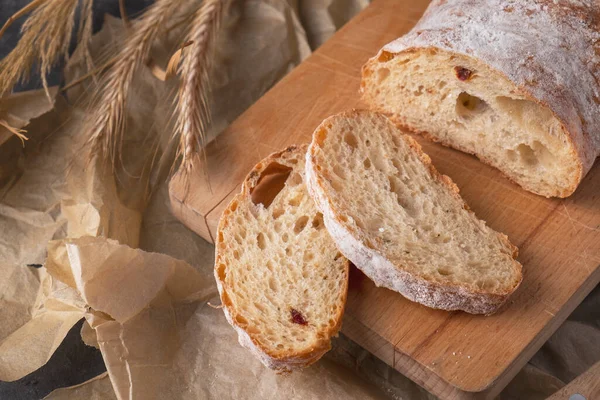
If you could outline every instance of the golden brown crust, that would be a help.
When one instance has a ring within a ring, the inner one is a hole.
[[[341,328],[344,307],[340,308],[338,314],[334,316],[335,325],[322,332],[321,339],[314,343],[312,347],[299,352],[275,351],[262,345],[253,335],[249,333],[237,322],[237,318],[240,314],[229,298],[228,289],[219,267],[225,265],[225,261],[220,251],[225,245],[222,232],[230,222],[229,216],[239,207],[249,200],[252,191],[259,182],[260,176],[272,162],[276,162],[293,167],[293,165],[287,163],[286,158],[300,154],[305,155],[307,145],[291,146],[281,151],[271,154],[256,165],[249,173],[243,183],[241,192],[234,197],[224,211],[218,225],[215,247],[215,268],[214,273],[220,295],[224,313],[228,322],[233,326],[237,333],[241,345],[249,349],[265,365],[279,373],[289,373],[294,370],[304,368],[319,360],[325,353],[331,349],[331,337],[336,336]],[[342,288],[342,304],[346,303],[347,298],[348,280],[346,279]],[[349,261],[345,259],[345,277],[349,276]]]

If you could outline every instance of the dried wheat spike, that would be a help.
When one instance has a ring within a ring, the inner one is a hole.
[[[30,74],[33,65],[37,63],[40,65],[40,72],[43,85],[50,100],[46,76],[62,56],[67,60],[71,35],[73,30],[75,14],[79,0],[47,0],[36,3],[37,7],[31,7],[33,11],[22,27],[22,36],[12,52],[0,61],[0,95],[7,93],[14,87],[16,83],[26,81]],[[82,3],[80,40],[87,42],[91,36],[91,6],[92,0],[83,0]]]
[[[152,45],[177,7],[181,3],[171,0],[157,0],[141,17],[132,24],[131,34],[127,38],[118,54],[116,61],[103,77],[100,86],[102,90],[94,102],[94,110],[86,122],[85,130],[89,135],[89,140],[91,155],[100,153],[111,160],[115,166],[121,144],[125,121],[125,110],[128,93],[136,70],[146,62]]]
[[[175,135],[179,137],[180,143],[178,153],[182,158],[183,171],[186,172],[190,170],[193,159],[201,153],[205,144],[205,133],[210,123],[210,108],[209,99],[210,95],[209,74],[211,70],[213,59],[213,49],[220,25],[225,3],[225,0],[205,0],[196,13],[186,43],[192,43],[182,54],[182,61],[179,67],[181,79],[176,110],[176,124]]]

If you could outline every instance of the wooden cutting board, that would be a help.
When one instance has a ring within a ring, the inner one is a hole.
[[[491,398],[498,394],[600,280],[600,164],[594,167],[575,194],[567,199],[546,199],[526,192],[474,157],[428,142],[419,137],[418,140],[441,172],[453,178],[470,207],[493,228],[507,234],[520,249],[519,261],[524,265],[524,282],[501,313],[488,317],[428,309],[386,289],[378,288],[357,270],[352,270],[348,302],[343,327],[345,335],[440,398]],[[421,16],[427,5],[427,0],[374,0],[370,5],[242,115],[207,148],[210,189],[199,167],[186,187],[178,174],[171,180],[170,195],[173,212],[189,227],[209,241],[213,241],[219,216],[250,169],[262,158],[289,145],[308,142],[314,129],[325,117],[348,108],[361,107],[358,92],[361,65],[383,45],[408,31]]]

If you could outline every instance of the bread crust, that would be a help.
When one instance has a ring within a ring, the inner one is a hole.
[[[386,54],[396,55],[404,53],[442,50],[480,61],[515,85],[519,95],[550,110],[561,124],[569,145],[571,155],[579,167],[567,188],[558,188],[552,196],[566,197],[573,193],[600,154],[600,59],[600,3],[590,0],[576,2],[565,0],[554,1],[544,0],[519,1],[495,0],[484,2],[473,0],[435,0],[430,5],[421,20],[408,34],[389,43],[363,66],[363,81],[361,85],[364,100],[371,105],[376,106],[367,89],[369,73],[376,67],[379,57]],[[445,145],[465,151],[456,145],[441,141]],[[529,186],[523,186],[527,190],[537,193],[536,188]],[[408,126],[413,131],[419,132],[414,127]],[[489,160],[479,157],[489,165]]]
[[[264,365],[280,374],[286,374],[298,369],[304,368],[318,361],[325,353],[331,349],[331,337],[336,336],[341,328],[344,307],[340,308],[338,314],[333,316],[335,324],[324,331],[320,339],[303,351],[299,352],[273,351],[262,345],[252,334],[248,332],[237,322],[236,317],[240,314],[230,299],[227,285],[224,279],[219,275],[218,266],[226,263],[220,250],[225,246],[221,232],[230,222],[229,217],[237,207],[243,207],[246,203],[247,207],[256,207],[251,200],[252,190],[258,185],[262,172],[273,162],[293,167],[285,159],[306,153],[307,145],[301,146],[291,146],[281,151],[271,154],[256,165],[247,176],[242,185],[241,192],[234,197],[224,211],[218,225],[215,249],[215,265],[214,274],[222,305],[223,311],[227,320],[237,333],[239,343],[244,347],[250,350]],[[347,296],[348,280],[346,279],[342,288],[342,302],[345,306]],[[345,259],[345,276],[349,276],[349,261]]]
[[[319,173],[315,163],[317,147],[314,139],[306,155],[306,182],[310,194],[323,214],[326,227],[338,246],[341,252],[379,286],[385,287],[398,292],[409,299],[427,306],[450,311],[461,310],[474,314],[493,314],[501,307],[522,282],[522,265],[513,259],[518,256],[518,249],[508,239],[506,235],[497,233],[501,241],[512,250],[513,266],[519,275],[519,280],[513,288],[501,293],[488,293],[481,291],[474,291],[465,286],[457,285],[451,286],[433,282],[412,274],[388,260],[375,249],[369,246],[368,241],[362,240],[360,233],[354,230],[350,225],[343,222],[340,211],[336,209],[326,194],[325,180]],[[468,212],[473,213],[459,194],[459,189],[448,176],[440,174],[432,164],[429,156],[423,152],[420,145],[409,136],[404,136],[409,145],[428,168],[433,178],[443,184],[463,205]],[[360,110],[352,110],[324,120],[315,132],[325,131],[330,119],[338,117],[354,118],[370,111]]]

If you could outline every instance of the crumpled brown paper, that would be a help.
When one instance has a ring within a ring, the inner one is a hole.
[[[54,343],[43,338],[59,336],[52,329],[68,329],[84,315],[95,334],[117,399],[180,399],[217,398],[227,393],[236,398],[262,399],[272,395],[292,393],[291,398],[305,399],[322,392],[331,398],[376,398],[377,391],[359,382],[345,382],[342,377],[347,371],[326,362],[291,377],[279,376],[266,369],[248,352],[237,346],[235,333],[226,322],[221,311],[209,306],[205,300],[219,301],[212,277],[203,276],[187,263],[159,253],[149,253],[120,244],[116,241],[98,237],[83,237],[50,242],[46,267],[49,275],[43,286],[44,307],[57,313],[44,312],[48,319],[34,318],[35,324],[27,324],[27,334],[11,335],[20,340],[7,343],[8,349],[0,348],[2,364],[8,371],[0,370],[5,377],[22,373],[21,366],[29,365],[22,355],[40,354],[36,351],[25,351],[29,345]],[[253,393],[246,393],[245,379],[253,380]],[[89,394],[89,389],[79,386],[72,390]],[[228,376],[237,380],[232,386]]]
[[[162,254],[142,252],[103,238],[86,237],[78,239],[69,239],[50,245],[49,258],[53,260],[45,265],[52,276],[60,276],[77,291],[86,305],[85,318],[94,330],[117,397],[121,399],[145,398],[165,398],[165,388],[171,388],[178,379],[173,370],[174,355],[181,346],[182,337],[178,331],[179,325],[184,324],[197,304],[214,294],[213,284],[186,263]]]

